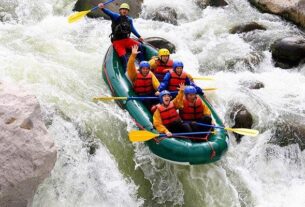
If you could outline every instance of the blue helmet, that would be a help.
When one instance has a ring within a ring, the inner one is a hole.
[[[148,61],[141,61],[139,65],[139,67],[140,69],[144,67],[149,68],[150,68],[150,65]]]
[[[175,62],[174,60],[173,67],[174,71],[175,71],[177,67],[182,67],[183,68],[184,67],[183,62],[176,60]]]
[[[159,97],[160,103],[163,103],[163,99],[162,99],[164,95],[170,95],[172,94],[168,91],[166,90],[162,90],[164,91],[160,92]]]
[[[196,88],[193,86],[186,86],[184,90],[184,93],[185,95],[190,94],[196,94],[197,92]]]

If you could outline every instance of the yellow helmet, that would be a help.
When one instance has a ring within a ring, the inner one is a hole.
[[[169,50],[164,48],[163,48],[158,51],[158,55],[159,57],[164,56],[169,56],[170,54]]]
[[[123,3],[121,4],[119,9],[125,9],[130,10],[130,6],[126,3]]]

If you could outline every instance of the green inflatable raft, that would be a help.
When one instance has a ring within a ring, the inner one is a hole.
[[[207,142],[193,142],[187,139],[175,138],[166,138],[159,142],[154,139],[144,142],[154,154],[168,161],[180,164],[202,164],[211,163],[220,160],[228,148],[228,136],[225,130],[215,128],[215,134],[210,134]],[[105,56],[103,66],[102,72],[104,80],[111,90],[113,96],[127,97],[136,96],[134,91],[132,85],[125,75],[120,61],[112,46],[111,45]],[[140,100],[129,100],[127,101],[117,101],[121,108],[125,109],[129,112],[139,129],[144,129],[155,133],[159,133],[153,128],[152,119],[152,115],[148,109],[142,104]],[[202,99],[212,112],[213,122],[217,125],[222,126],[224,125],[214,109],[205,97],[201,96]],[[148,59],[157,54],[157,50],[150,45],[144,44],[147,59]]]

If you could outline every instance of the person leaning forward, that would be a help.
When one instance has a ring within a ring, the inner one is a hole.
[[[130,49],[134,45],[138,45],[141,51],[141,53],[139,53],[138,57],[140,61],[144,60],[144,51],[141,43],[143,39],[134,27],[132,18],[128,16],[128,15],[130,8],[128,4],[126,3],[121,4],[119,9],[119,13],[115,13],[103,7],[105,7],[103,3],[99,3],[98,6],[103,12],[111,18],[112,24],[111,26],[112,30],[111,39],[113,46],[119,57],[122,63],[124,69],[126,69],[127,64],[126,49]],[[132,33],[137,37],[138,37],[139,42],[131,38],[130,37],[131,32]]]
[[[165,90],[161,92],[160,92],[159,96],[160,102],[156,107],[156,109],[153,115],[153,124],[157,131],[161,133],[165,133],[168,137],[172,136],[172,132],[190,132],[190,131],[189,127],[185,126],[179,115],[177,111],[178,108],[182,108],[183,106],[183,96],[184,84],[180,84],[180,86],[178,94],[176,98],[171,101],[171,96],[169,91]]]

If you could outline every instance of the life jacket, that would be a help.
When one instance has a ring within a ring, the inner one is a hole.
[[[170,74],[171,78],[170,78],[168,86],[168,90],[171,91],[176,91],[178,90],[179,84],[187,82],[186,81],[187,75],[184,71],[180,76],[176,75],[178,74],[172,70],[171,69]]]
[[[179,110],[179,114],[182,119],[182,120],[187,121],[193,121],[202,117],[203,115],[203,108],[204,106],[201,99],[198,97],[196,97],[196,101],[193,103],[192,103],[186,99],[184,99],[183,104],[184,105],[183,109],[181,109]]]
[[[135,79],[133,87],[135,91],[138,95],[147,95],[153,93],[154,90],[152,80],[152,74],[150,72],[145,76],[143,76],[138,70],[136,80]]]
[[[112,21],[112,25],[111,26],[112,30],[111,39],[112,41],[117,40],[124,39],[129,37],[131,32],[131,24],[127,16],[123,16],[121,15],[118,19],[117,21]]]
[[[162,121],[163,124],[165,125],[169,124],[178,119],[180,119],[179,114],[178,114],[174,105],[172,101],[171,101],[168,107],[166,107],[160,104],[157,105],[157,109],[159,110]]]
[[[171,70],[173,66],[173,61],[174,60],[170,59],[165,63],[161,62],[162,61],[158,58],[155,59],[157,67],[153,70],[153,71],[155,75],[160,82],[162,82],[163,78],[164,78],[165,74]]]

